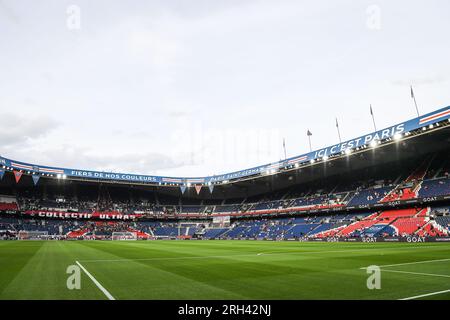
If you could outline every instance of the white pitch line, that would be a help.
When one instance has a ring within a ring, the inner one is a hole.
[[[421,275],[429,276],[440,277],[450,278],[450,275],[433,274],[427,273],[413,272],[405,271],[395,270],[391,270],[381,269],[382,272],[402,273],[406,274]]]
[[[450,259],[436,259],[434,260],[426,260],[413,262],[405,263],[396,264],[386,265],[382,265],[378,267],[389,267],[394,266],[411,265],[415,264],[430,263],[435,262],[450,261]]]
[[[411,265],[420,264],[437,262],[450,261],[450,259],[437,259],[435,260],[427,260],[419,261],[404,263],[395,264],[385,265],[381,265],[378,267],[391,267],[398,266]],[[359,269],[366,269],[366,267],[363,267]]]
[[[430,296],[446,293],[450,292],[450,288],[449,290],[440,291],[436,292],[414,296],[400,299],[398,300],[411,300],[425,297]]]
[[[115,300],[115,299],[100,283],[88,272],[86,268],[77,261],[76,262],[76,263],[86,274],[94,283],[105,295],[109,300]]]
[[[258,254],[254,253],[253,254],[227,255],[223,255],[201,256],[190,256],[172,257],[150,258],[139,258],[129,259],[125,258],[121,259],[101,259],[85,260],[81,260],[81,261],[90,263],[103,262],[121,262],[144,261],[157,261],[176,260],[180,260],[201,259],[222,258],[235,257],[250,256],[254,256]]]
[[[177,260],[204,259],[219,258],[247,257],[256,256],[288,255],[295,254],[301,254],[305,255],[312,254],[337,253],[358,252],[394,250],[416,250],[420,248],[436,248],[436,246],[422,246],[418,247],[389,248],[368,248],[360,249],[319,251],[305,251],[265,252],[242,254],[219,255],[203,256],[190,256],[172,257],[150,258],[141,258],[129,259],[125,258],[121,259],[91,259],[81,260],[79,261],[91,263],[100,262],[121,262],[144,261],[154,261]],[[363,267],[362,269],[367,269]]]
[[[310,252],[306,252],[302,251],[302,252],[297,251],[287,252],[278,252],[260,253],[238,254],[221,255],[201,256],[191,256],[171,257],[151,258],[119,259],[101,259],[85,260],[81,260],[81,261],[90,263],[94,262],[120,262],[143,261],[155,261],[178,260],[203,259],[225,258],[246,257],[260,256],[267,255],[273,255],[296,254],[308,254],[327,253],[331,253],[348,252],[349,250],[343,251],[330,251]]]

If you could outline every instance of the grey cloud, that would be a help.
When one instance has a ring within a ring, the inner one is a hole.
[[[107,171],[125,171],[145,174],[148,173],[152,173],[158,170],[167,169],[173,169],[182,166],[182,164],[175,161],[170,157],[161,153],[153,152],[148,153],[138,153],[134,154],[130,153],[117,156],[109,156],[87,155],[86,159],[91,165],[94,164],[97,169]]]
[[[5,149],[8,153],[3,156],[21,161],[52,166],[78,169],[120,172],[143,174],[155,174],[158,170],[173,169],[179,168],[185,165],[180,161],[176,161],[170,157],[161,153],[156,152],[140,153],[126,153],[119,155],[99,154],[90,148],[82,147],[76,147],[69,145],[62,145],[58,147],[50,146],[46,148],[41,148],[37,149],[33,146],[14,149],[9,147]]]
[[[170,111],[168,114],[169,117],[172,118],[178,119],[179,118],[185,118],[191,116],[192,116],[192,112],[190,112],[186,110],[173,110],[174,111]]]
[[[31,140],[43,137],[56,128],[58,125],[56,121],[49,117],[29,115],[20,115],[5,113],[0,115],[0,145],[3,147],[18,145],[25,143]]]
[[[9,19],[9,21],[11,21],[15,23],[16,24],[18,24],[20,21],[19,17],[16,14],[9,6],[4,3],[4,1],[0,0],[0,15],[2,15]]]
[[[395,85],[405,86],[414,85],[421,85],[438,84],[446,81],[447,79],[442,75],[436,75],[432,76],[426,77],[413,78],[409,80],[394,80],[392,83]]]

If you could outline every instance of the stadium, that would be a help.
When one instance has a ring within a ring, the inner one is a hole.
[[[0,314],[4,317],[67,317],[124,318],[133,316],[163,319],[258,318],[345,317],[409,318],[445,316],[450,296],[450,51],[448,41],[450,2],[445,0],[310,1],[288,0],[149,0],[82,0],[60,1],[0,0]]]
[[[0,157],[0,236],[4,241],[0,241],[0,299],[7,299],[243,299],[449,299],[450,241],[450,106],[432,112],[338,144],[272,163],[217,176],[193,177],[175,177],[93,171],[83,168],[61,168],[52,163],[36,164]],[[81,267],[82,285],[81,290],[69,290],[66,282],[68,266]],[[368,266],[376,266],[381,269],[383,290],[371,290],[367,284]]]

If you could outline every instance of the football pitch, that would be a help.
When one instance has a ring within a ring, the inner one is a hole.
[[[450,299],[450,243],[331,243],[252,241],[216,241],[0,241],[0,299],[216,299],[421,299]],[[380,289],[367,289],[368,278],[377,274],[368,274],[366,267],[372,265],[380,266]],[[80,274],[80,289],[67,289],[68,277],[76,276],[77,272],[68,274],[67,270],[70,266]]]

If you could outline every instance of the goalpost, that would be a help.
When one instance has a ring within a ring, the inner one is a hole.
[[[137,240],[137,233],[135,232],[113,232],[112,235],[111,239],[114,240],[122,241],[129,240]]]

